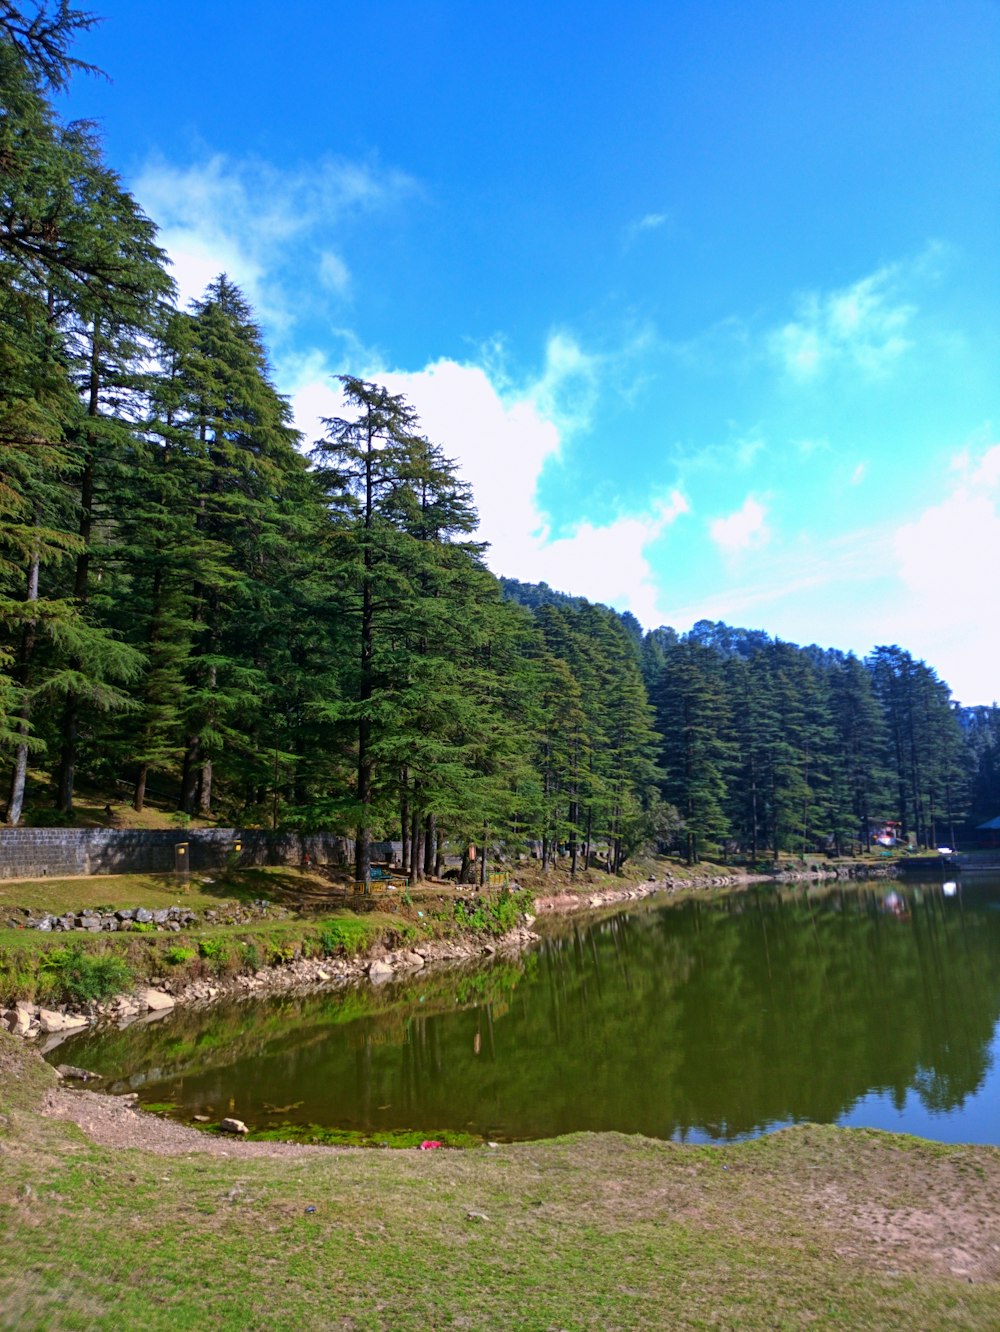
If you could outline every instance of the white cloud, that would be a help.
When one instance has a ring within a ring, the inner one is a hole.
[[[625,241],[628,246],[639,236],[646,232],[659,230],[672,222],[672,215],[667,212],[650,212],[629,224],[625,229]]]
[[[548,338],[543,372],[537,380],[528,386],[526,397],[542,417],[557,424],[562,435],[589,428],[598,393],[599,375],[608,358],[584,351],[573,336],[563,331],[557,331]]]
[[[775,542],[744,571],[734,564],[737,575],[698,600],[670,607],[664,621],[684,630],[700,617],[745,624],[750,620],[795,642],[815,642],[865,653],[878,643],[897,643],[931,664],[965,704],[989,703],[1000,698],[1000,622],[992,612],[1000,550],[1000,444],[978,442],[942,466],[941,497],[907,520],[830,535],[807,529],[790,542]],[[736,546],[745,529],[735,522],[723,535]]]
[[[328,250],[322,252],[320,258],[319,275],[322,286],[338,295],[344,294],[350,286],[350,274],[344,261],[334,252]]]
[[[586,410],[567,404],[573,385],[594,393],[597,358],[584,352],[564,333],[549,338],[543,370],[534,381],[514,387],[499,369],[442,359],[418,371],[387,370],[374,364],[360,372],[406,397],[419,414],[423,431],[457,462],[462,478],[470,483],[481,518],[477,537],[491,544],[486,560],[496,573],[532,582],[546,581],[556,588],[629,609],[645,624],[658,623],[657,587],[647,551],[690,506],[678,489],[652,499],[641,514],[614,514],[605,525],[583,521],[554,537],[538,498],[538,487],[546,464],[560,457],[567,434],[586,420]],[[283,384],[291,394],[296,422],[310,441],[319,435],[318,420],[341,411],[340,392],[321,356],[283,365]]]
[[[301,260],[303,248],[314,251],[313,268],[318,266],[325,289],[341,296],[347,291],[350,276],[346,264],[329,244],[331,232],[344,217],[355,211],[389,207],[416,189],[415,181],[398,171],[331,158],[306,167],[283,170],[261,161],[242,161],[216,154],[184,166],[157,159],[148,163],[135,182],[135,195],[161,228],[159,240],[171,257],[181,304],[201,296],[207,283],[221,271],[229,272],[270,327],[279,331],[290,324],[294,302],[281,288],[284,264]]]
[[[901,265],[888,265],[848,287],[828,293],[810,292],[799,298],[795,318],[769,334],[767,347],[790,377],[801,382],[814,379],[836,365],[847,365],[875,378],[885,373],[912,345],[906,332],[917,310],[899,294],[906,276]]]
[[[767,544],[771,536],[771,531],[766,522],[766,511],[763,506],[754,496],[749,495],[740,509],[730,515],[711,520],[708,525],[711,538],[728,558],[753,549],[758,549]]]
[[[1000,623],[995,615],[997,570],[1000,565],[1000,444],[989,445],[979,453],[965,451],[954,460],[954,481],[942,498],[896,530],[893,544],[897,571],[906,597],[900,608],[901,642],[926,656],[966,702],[992,702],[1000,697]]]
[[[857,486],[865,479],[869,465],[865,462],[861,462],[856,465],[849,480],[850,486]]]
[[[829,441],[824,438],[817,439],[810,437],[793,440],[793,446],[802,458],[809,459],[819,453],[828,453],[832,450]]]

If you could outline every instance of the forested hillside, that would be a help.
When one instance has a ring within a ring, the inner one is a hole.
[[[91,128],[61,122],[51,98],[72,73],[71,37],[90,21],[65,9],[29,23],[9,4],[0,9],[0,738],[4,817],[12,825],[50,809],[70,821],[79,780],[109,791],[124,783],[137,810],[153,788],[184,812],[251,825],[333,828],[354,835],[358,877],[367,878],[372,837],[402,837],[407,867],[430,873],[444,847],[533,848],[545,863],[621,865],[642,844],[679,848],[693,860],[708,853],[858,849],[878,820],[895,819],[921,845],[955,837],[961,825],[1000,813],[1000,717],[994,707],[959,716],[934,671],[897,647],[878,647],[867,661],[704,621],[684,636],[662,628],[645,635],[635,619],[540,586],[498,581],[484,565],[472,495],[404,400],[360,379],[343,377],[343,416],[326,422],[322,439],[302,441],[274,384],[255,315],[224,273],[188,311],[179,311],[156,229],[107,163]]]

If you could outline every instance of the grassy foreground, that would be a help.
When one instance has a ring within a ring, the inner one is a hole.
[[[74,1126],[43,1117],[38,1109],[55,1076],[34,1054],[0,1032],[0,1328],[33,1329],[361,1329],[916,1328],[994,1329],[1000,1326],[999,1150],[945,1147],[871,1132],[804,1127],[731,1148],[684,1147],[616,1135],[580,1135],[562,1140],[462,1151],[396,1152],[330,1150],[299,1157],[248,1159],[235,1142],[227,1158],[197,1152],[173,1157],[97,1146]]]

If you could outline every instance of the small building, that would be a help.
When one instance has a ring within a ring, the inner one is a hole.
[[[905,845],[905,840],[902,835],[902,825],[899,821],[880,819],[875,820],[869,820],[867,832],[870,843],[885,848],[893,848],[899,845]]]
[[[972,837],[973,844],[976,849],[993,849],[1000,848],[1000,815],[979,825],[973,830]]]

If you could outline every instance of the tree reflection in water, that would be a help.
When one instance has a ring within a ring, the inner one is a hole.
[[[147,1100],[176,1102],[185,1116],[232,1104],[249,1124],[274,1125],[274,1101],[289,1109],[288,1121],[379,1131],[399,1127],[468,1130],[492,1137],[529,1138],[585,1129],[639,1132],[658,1137],[730,1139],[793,1121],[837,1122],[872,1095],[887,1098],[902,1111],[913,1102],[936,1117],[930,1131],[947,1140],[962,1140],[963,1108],[994,1075],[988,1054],[1000,1011],[1000,882],[981,880],[946,897],[941,886],[874,885],[818,891],[769,889],[667,905],[653,903],[591,923],[568,922],[529,956],[471,973],[440,973],[380,991],[283,999],[177,1015],[162,1024],[78,1040],[57,1056],[106,1072]]]

